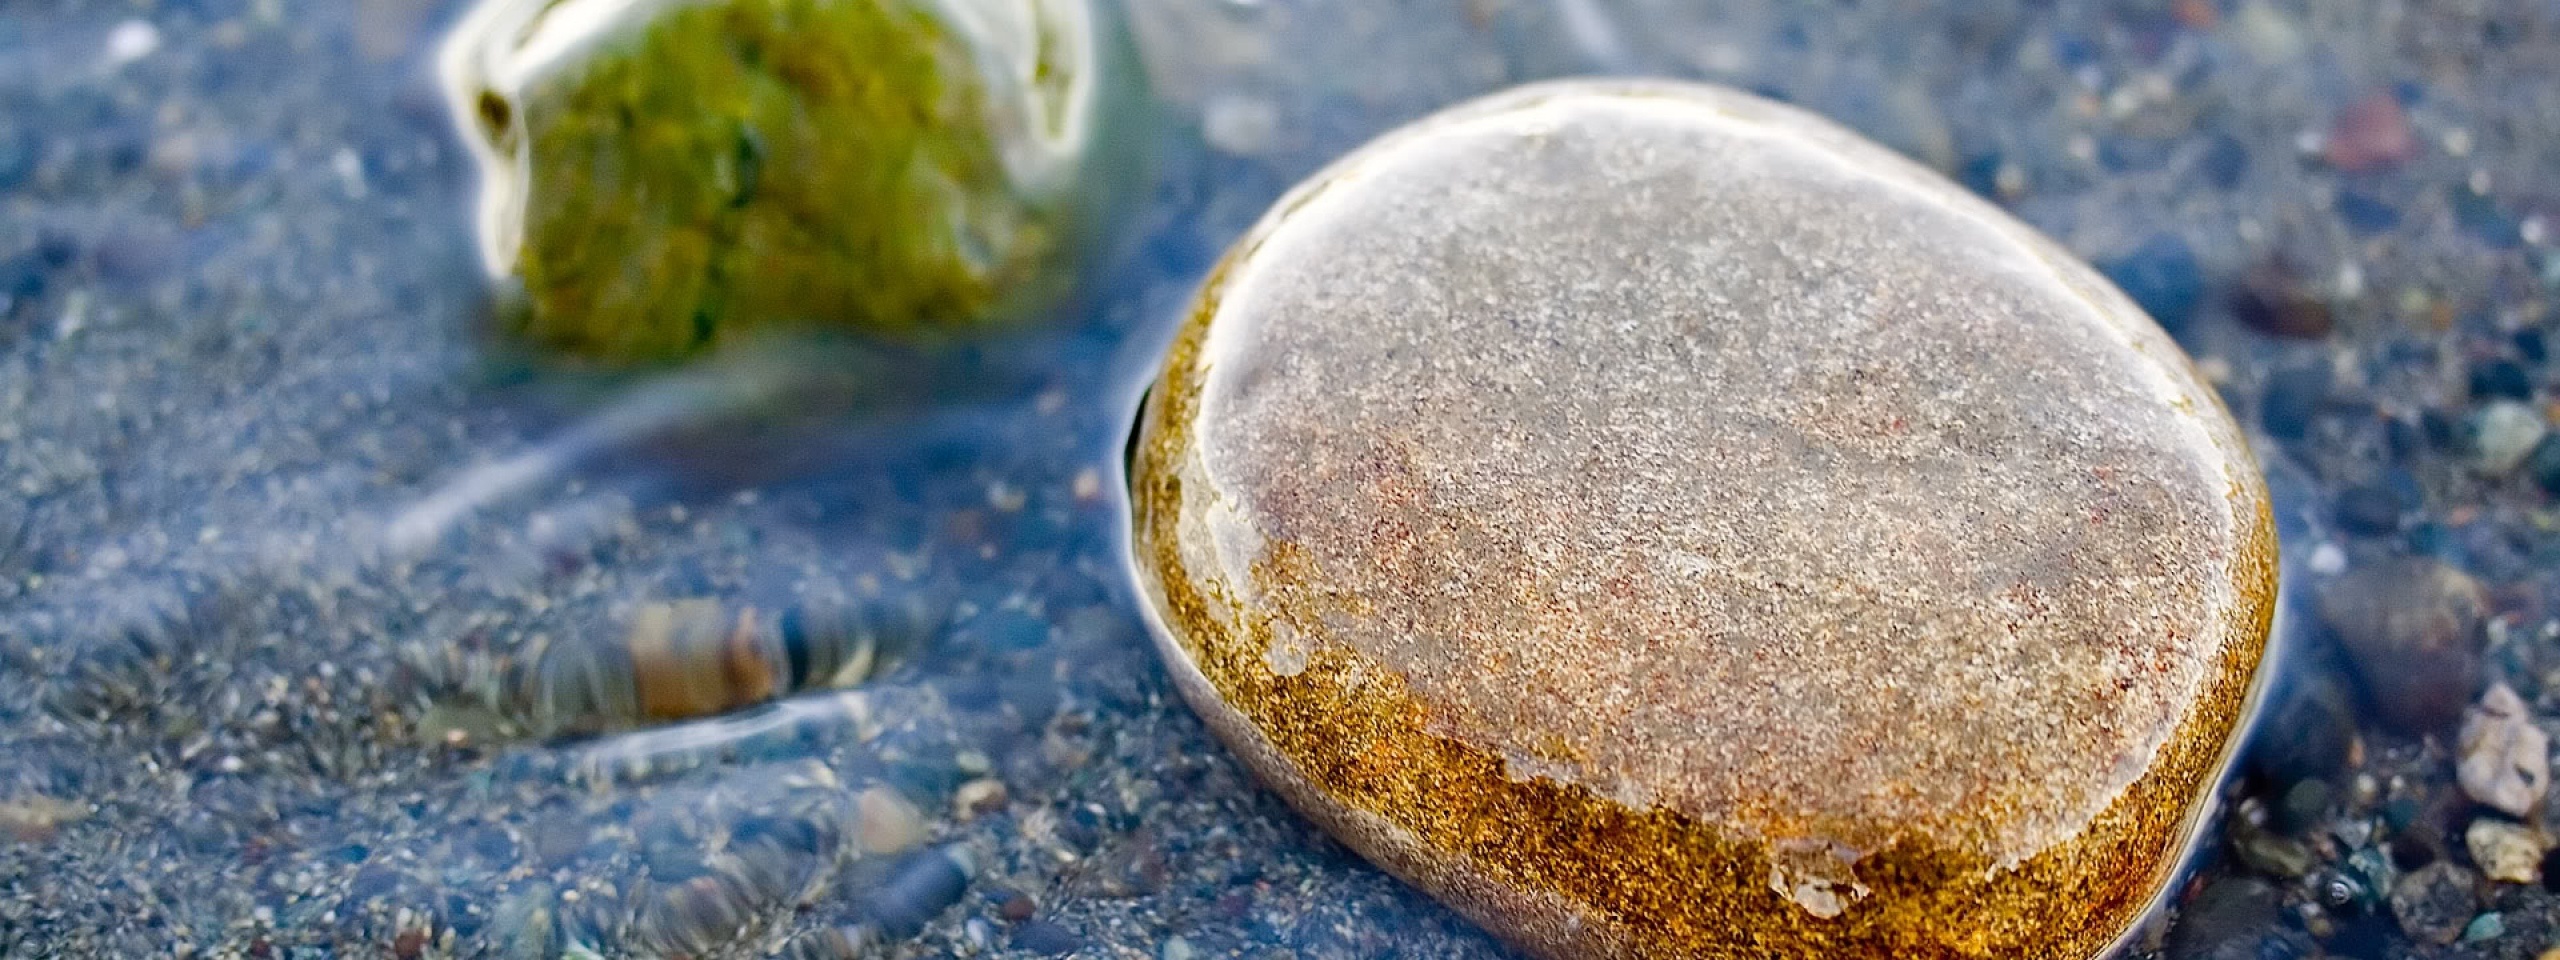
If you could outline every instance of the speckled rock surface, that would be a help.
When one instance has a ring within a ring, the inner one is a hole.
[[[1808,114],[1716,87],[1584,81],[1526,88],[1456,108],[1380,139],[1286,196],[1213,274],[1152,398],[1133,466],[1137,563],[1183,692],[1265,780],[1356,848],[1508,937],[1551,956],[2093,956],[2120,939],[2163,891],[2228,755],[2272,617],[2276,553],[2264,486],[2234,424],[2170,339],[2093,271],[2013,219],[1905,160]]]

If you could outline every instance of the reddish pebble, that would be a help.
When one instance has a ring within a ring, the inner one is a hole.
[[[2370,172],[2395,167],[2414,157],[2419,146],[2400,102],[2388,92],[2375,92],[2358,101],[2340,113],[2329,132],[2324,149],[2324,159],[2330,167],[2350,173]]]
[[[1029,920],[1035,913],[1037,905],[1030,897],[1017,891],[1006,890],[997,895],[997,908],[999,915],[1008,922],[1017,923]]]
[[[2182,26],[2195,30],[2210,30],[2219,24],[2219,11],[2214,0],[2175,0],[2172,6],[2172,14]]]

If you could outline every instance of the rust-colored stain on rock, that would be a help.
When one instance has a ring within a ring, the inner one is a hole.
[[[1131,466],[1135,567],[1178,683],[1209,724],[1274,788],[1355,848],[1509,939],[1550,957],[2093,957],[2120,939],[2160,895],[2192,837],[2251,697],[2273,609],[2276,562],[2265,490],[2237,429],[2173,343],[2118,291],[2047,239],[1926,171],[1823,120],[1742,94],[1696,85],[1584,81],[1528,87],[1453,109],[1382,138],[1300,186],[1239,244],[1207,284],[1143,415]]]

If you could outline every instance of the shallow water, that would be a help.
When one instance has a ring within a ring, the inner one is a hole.
[[[762,956],[796,936],[861,926],[894,954],[1497,956],[1499,946],[1335,846],[1254,787],[1171,694],[1127,602],[1110,487],[1135,391],[1210,261],[1292,181],[1374,133],[1456,99],[1525,80],[1581,72],[1659,72],[1731,82],[1823,111],[1980,189],[2119,277],[2196,355],[2271,461],[2296,604],[2288,689],[2334,689],[2350,707],[2282,710],[2263,729],[2283,747],[2336,738],[2346,758],[2307,770],[2258,760],[2232,789],[2236,841],[2178,898],[2191,920],[2139,944],[2183,956],[2536,956],[2560,929],[2560,899],[2536,884],[2481,882],[2460,946],[2421,946],[2373,886],[2440,860],[2473,869],[2451,728],[2411,732],[2370,719],[2350,659],[2302,605],[2334,576],[2403,552],[2443,557],[2490,588],[2485,674],[2551,706],[2553,518],[2533,464],[2483,467],[2463,424],[2496,396],[2549,399],[2542,347],[2560,216],[2560,14],[2539,3],[1682,3],[1671,0],[1128,0],[1161,107],[1146,198],[1074,306],[1026,329],[954,349],[794,348],[650,380],[538,377],[492,353],[468,223],[469,168],[427,74],[432,39],[460,8],[416,0],[99,2],[0,1],[0,708],[0,955]],[[549,649],[614,642],[637,605],[690,598],[771,615],[824,602],[855,616],[887,656],[867,683],[694,722],[539,735],[493,678]],[[2386,164],[2326,152],[2351,104],[2379,91],[2401,104],[2416,143]],[[2320,302],[2333,329],[2312,338],[2268,334],[2266,300]],[[2400,508],[2388,528],[2340,503],[2372,489]],[[2328,802],[2288,802],[2316,780]]]

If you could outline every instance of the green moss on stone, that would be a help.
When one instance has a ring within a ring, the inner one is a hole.
[[[523,241],[517,262],[527,301],[507,322],[542,352],[620,363],[674,359],[753,331],[782,326],[835,325],[892,333],[978,322],[1038,296],[1049,285],[1062,211],[1018,192],[1003,170],[969,49],[927,9],[902,0],[725,0],[661,8],[650,23],[603,40],[578,62],[536,81],[516,107],[530,138]]]

